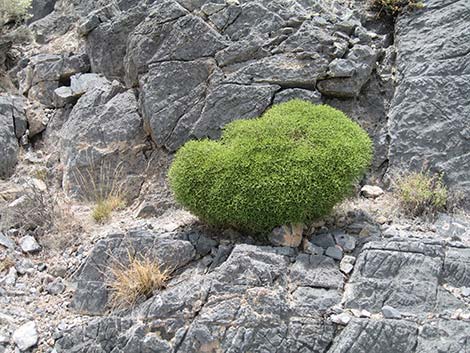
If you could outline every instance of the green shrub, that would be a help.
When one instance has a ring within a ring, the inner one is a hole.
[[[0,27],[7,23],[11,21],[17,21],[19,22],[28,18],[29,14],[29,10],[31,6],[32,0],[0,0]]]
[[[353,184],[364,172],[371,160],[371,142],[366,132],[341,112],[326,105],[316,105],[300,100],[293,100],[273,107],[261,117],[250,120],[238,120],[227,125],[220,141],[203,140],[189,142],[178,151],[169,172],[170,185],[178,202],[202,220],[212,225],[234,228],[254,233],[265,233],[277,226],[292,223],[308,222],[326,214],[351,191]]]
[[[372,0],[372,7],[378,11],[379,15],[384,13],[392,16],[396,16],[401,13],[409,10],[420,9],[424,7],[423,1],[419,0]]]
[[[442,175],[430,175],[424,172],[415,172],[400,177],[397,184],[397,193],[401,206],[405,213],[411,216],[432,215],[439,211],[445,209],[447,201],[448,195],[447,189],[443,183],[442,179]]]

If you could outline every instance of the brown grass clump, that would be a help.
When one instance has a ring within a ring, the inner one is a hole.
[[[442,180],[442,175],[430,175],[425,172],[416,172],[401,176],[398,180],[396,192],[402,209],[407,215],[415,217],[424,215],[425,216],[432,216],[446,208],[448,197],[448,191]]]
[[[123,209],[126,204],[122,197],[115,195],[109,195],[106,199],[98,201],[94,207],[92,211],[92,217],[97,223],[102,223],[106,221],[110,218],[113,211]]]
[[[113,293],[111,301],[112,308],[120,308],[132,306],[136,303],[139,298],[147,298],[151,297],[154,291],[164,289],[168,280],[169,280],[171,271],[168,269],[163,269],[157,261],[146,258],[137,258],[129,255],[129,264],[116,263],[111,269],[111,279],[108,284]]]
[[[124,179],[122,163],[119,163],[115,166],[102,160],[97,162],[92,157],[87,157],[88,162],[88,166],[82,170],[78,168],[73,173],[75,181],[80,185],[79,197],[83,200],[94,204],[91,215],[94,220],[99,223],[103,223],[109,220],[113,211],[122,209],[126,207],[126,188],[124,184]]]
[[[15,263],[13,259],[9,257],[6,257],[2,260],[0,260],[0,273],[6,270],[8,271],[9,269],[15,265]]]

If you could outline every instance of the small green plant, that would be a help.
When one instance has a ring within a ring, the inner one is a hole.
[[[442,175],[430,175],[425,172],[413,172],[405,175],[399,178],[397,185],[397,193],[402,208],[406,214],[416,217],[416,216],[427,215],[432,216],[437,212],[445,209],[447,203],[448,193],[447,189],[443,183],[442,179]]]
[[[0,28],[7,23],[12,21],[19,22],[26,20],[29,16],[29,11],[31,7],[32,0],[0,0]]]
[[[111,269],[111,278],[108,284],[112,292],[111,305],[115,308],[121,308],[134,305],[140,297],[146,299],[152,295],[155,290],[160,290],[165,288],[166,284],[170,277],[170,269],[163,269],[157,261],[147,258],[140,258],[134,257],[128,254],[129,260],[128,264],[118,262],[113,265]]]
[[[424,3],[420,0],[372,0],[372,8],[376,9],[379,15],[385,14],[393,16],[397,16],[397,15],[406,11],[424,8]]]
[[[220,141],[203,140],[189,142],[178,151],[169,172],[170,185],[178,202],[208,224],[223,227],[229,227],[256,234],[265,234],[277,226],[294,223],[305,223],[328,214],[334,205],[349,194],[354,184],[362,175],[370,163],[372,153],[371,140],[363,129],[340,111],[325,105],[314,105],[305,101],[293,100],[272,107],[262,117],[249,120],[237,120],[227,125]]]

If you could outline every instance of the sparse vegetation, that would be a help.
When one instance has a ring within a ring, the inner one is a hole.
[[[111,278],[108,284],[112,292],[111,305],[115,308],[121,308],[134,305],[140,298],[148,299],[154,291],[164,289],[171,273],[170,269],[163,269],[157,261],[147,258],[138,258],[129,254],[129,264],[115,263],[111,269]]]
[[[314,105],[305,101],[293,100],[273,107],[261,117],[256,119],[235,121],[227,125],[220,141],[203,140],[189,142],[178,151],[169,172],[170,184],[177,201],[208,224],[224,227],[231,227],[256,234],[268,233],[276,226],[293,223],[307,223],[329,213],[333,206],[347,196],[370,163],[372,151],[370,138],[364,130],[340,111],[325,105]]]
[[[424,8],[424,3],[420,0],[372,0],[372,7],[377,10],[379,15],[385,14],[393,16],[397,16],[397,15],[406,11]]]
[[[29,14],[29,10],[32,4],[32,0],[0,0],[0,28],[6,24],[13,21],[15,22],[19,22],[23,21],[28,18]]]
[[[406,214],[415,217],[425,215],[432,216],[437,212],[445,209],[448,196],[448,192],[442,180],[442,175],[431,175],[425,172],[416,172],[404,175],[399,178],[397,185],[397,194],[402,208]]]
[[[109,220],[113,211],[122,209],[126,206],[125,193],[125,188],[122,182],[123,178],[122,171],[122,165],[113,166],[109,163],[102,160],[98,163],[92,159],[88,159],[87,167],[82,170],[77,168],[73,174],[75,180],[79,186],[78,196],[83,200],[94,204],[91,216],[96,222],[103,223]]]
[[[5,229],[16,228],[20,230],[24,233],[28,231],[36,231],[41,230],[41,233],[48,232],[65,233],[77,229],[78,225],[71,213],[69,205],[66,200],[58,195],[54,197],[50,195],[47,191],[43,191],[36,187],[34,183],[29,183],[23,195],[9,205],[0,210],[1,215],[0,220],[0,230]]]
[[[0,260],[0,273],[4,272],[2,271],[7,271],[12,267],[16,264],[15,263],[14,260],[10,257],[6,256],[3,260]]]
[[[125,201],[120,197],[116,195],[109,195],[106,199],[98,201],[94,207],[92,213],[92,217],[96,222],[103,223],[109,219],[113,211],[121,209],[125,207]]]

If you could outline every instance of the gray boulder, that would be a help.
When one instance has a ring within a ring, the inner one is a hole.
[[[401,317],[401,312],[396,309],[390,306],[386,305],[387,306],[382,307],[382,313],[384,317],[384,318],[391,319],[400,319]]]
[[[31,4],[30,13],[32,17],[28,20],[30,23],[38,20],[46,16],[51,13],[54,9],[54,6],[56,2],[56,0],[33,0]]]
[[[234,120],[250,118],[259,116],[270,104],[274,93],[278,90],[278,86],[262,84],[256,85],[218,84],[217,76],[214,72],[216,68],[216,62],[212,59],[193,61],[173,61],[151,64],[149,73],[141,81],[142,93],[141,98],[144,119],[150,128],[153,139],[159,146],[163,146],[171,151],[175,150],[192,137],[200,138],[205,137],[218,138],[224,125]]]
[[[141,81],[141,101],[143,117],[151,132],[153,140],[160,146],[166,146],[174,150],[183,144],[189,136],[189,130],[199,117],[203,107],[209,77],[216,68],[215,62],[211,59],[185,62],[168,62],[158,63],[151,66],[148,74]]]
[[[161,42],[158,49],[148,63],[167,61],[186,61],[198,59],[204,57],[214,56],[218,51],[224,49],[225,45],[222,36],[198,16],[188,15],[176,20],[168,34],[161,33]]]
[[[129,35],[132,31],[145,17],[146,8],[143,6],[137,6],[130,11],[122,13],[114,17],[112,21],[107,21],[102,23],[94,29],[87,35],[86,42],[86,50],[90,58],[92,72],[101,73],[109,79],[119,79],[124,77],[124,59],[126,52],[126,44]]]
[[[281,16],[277,13],[268,9],[261,3],[254,1],[245,2],[239,9],[235,6],[226,8],[225,10],[212,16],[211,19],[223,32],[225,34],[229,36],[231,40],[235,41],[254,33],[263,33],[276,31],[282,27],[285,23]],[[222,20],[218,19],[217,17],[221,18]]]
[[[35,21],[29,25],[29,29],[30,29],[33,35],[36,42],[42,44],[48,43],[54,40],[70,31],[78,20],[77,16],[69,12],[53,11],[47,15]],[[43,1],[45,0],[38,0]]]
[[[41,246],[37,243],[36,239],[32,236],[27,235],[27,236],[22,237],[19,242],[21,249],[24,253],[35,253],[40,251],[41,250]]]
[[[149,11],[149,15],[141,22],[129,36],[124,63],[126,75],[126,81],[128,85],[133,85],[137,83],[140,75],[148,71],[148,63],[153,57],[164,40],[170,33],[175,22],[179,19],[188,14],[188,11],[176,1],[173,0],[157,1]]]
[[[101,87],[107,84],[109,81],[102,76],[97,74],[89,73],[79,74],[73,75],[70,79],[70,86],[62,86],[54,90],[54,104],[56,108],[60,108],[64,107],[68,105],[74,105],[79,98],[85,93],[90,90],[97,87]]]
[[[220,137],[222,129],[225,125],[235,120],[253,118],[262,114],[270,104],[275,93],[279,88],[278,86],[262,84],[256,85],[220,84],[210,88],[206,97],[205,105],[202,109],[199,119],[194,123],[189,135],[198,138],[208,137],[212,138],[216,138]]]
[[[79,312],[95,314],[100,313],[106,310],[110,295],[108,285],[110,268],[117,265],[124,267],[129,263],[130,257],[155,259],[163,268],[169,268],[175,271],[189,263],[196,255],[193,245],[187,241],[172,238],[171,235],[155,234],[143,231],[139,231],[128,234],[113,234],[98,242],[94,249],[77,275],[78,287],[72,301],[72,307]]]
[[[54,98],[53,93],[55,89],[61,86],[66,86],[69,79],[72,75],[82,72],[88,72],[90,68],[90,63],[87,55],[83,54],[70,56],[51,54],[39,54],[32,57],[27,67],[18,73],[19,84],[21,93],[28,96],[29,100],[35,100],[48,107],[54,107]]]
[[[61,159],[65,165],[63,186],[69,193],[92,201],[105,197],[115,191],[127,200],[133,200],[138,194],[143,181],[143,172],[146,166],[146,159],[144,155],[146,137],[143,128],[143,121],[138,111],[136,95],[133,90],[126,91],[119,83],[107,81],[101,86],[89,91],[82,96],[71,111],[67,121],[63,124],[60,143],[61,149]]]
[[[81,21],[78,27],[78,31],[80,35],[85,36],[89,34],[93,30],[97,27],[103,22],[106,22],[110,20],[114,17],[119,15],[121,12],[118,6],[115,2],[110,2],[110,3],[93,11],[87,15]]]

